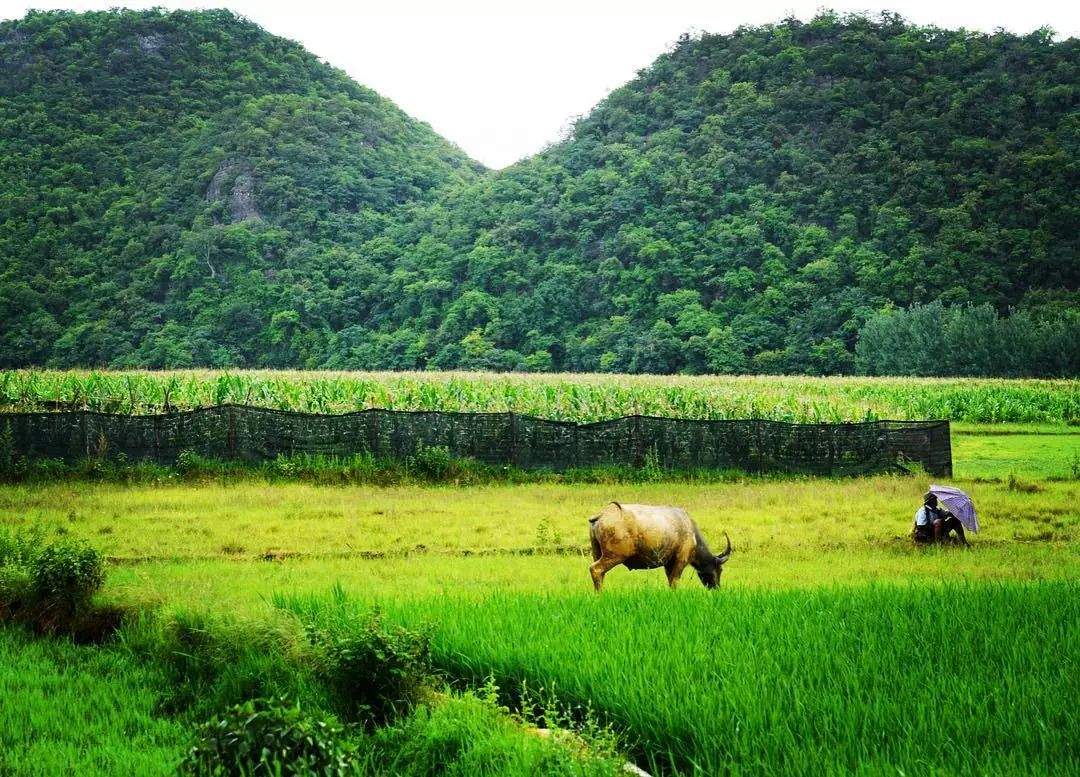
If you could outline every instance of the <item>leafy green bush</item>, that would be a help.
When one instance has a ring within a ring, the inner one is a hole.
[[[81,541],[73,540],[63,540],[45,546],[34,560],[31,571],[32,592],[37,601],[49,607],[72,613],[85,604],[100,588],[104,581],[104,567],[102,555],[95,549]]]
[[[0,531],[0,618],[12,619],[32,625],[37,631],[69,633],[79,641],[99,641],[113,632],[120,622],[123,613],[116,607],[94,608],[89,606],[90,599],[100,588],[104,580],[103,558],[96,550],[80,541],[63,539],[50,543],[45,543],[43,531],[36,528],[28,531]]]
[[[29,594],[31,583],[31,578],[27,568],[13,565],[0,565],[0,618],[19,607],[22,602],[26,601]]]
[[[31,594],[31,569],[33,561],[40,551],[42,536],[40,528],[27,531],[0,530],[0,617],[10,617],[26,604]]]
[[[366,620],[350,628],[322,629],[309,624],[307,631],[310,641],[321,652],[324,674],[344,715],[354,719],[380,724],[411,709],[421,698],[431,676],[430,639],[427,634],[395,626],[388,626],[377,610]]]
[[[175,467],[178,472],[182,475],[187,475],[198,471],[202,468],[203,460],[198,454],[191,450],[181,450],[177,457]]]
[[[417,447],[416,452],[407,459],[407,468],[410,472],[421,477],[439,480],[447,477],[455,463],[454,457],[446,446],[425,446],[421,443]]]
[[[350,749],[342,742],[344,729],[332,721],[305,714],[299,707],[282,700],[255,700],[231,707],[224,714],[214,717],[199,728],[196,742],[181,764],[181,773],[192,775],[317,775],[328,777],[350,773],[349,761]]]
[[[28,567],[38,555],[44,543],[44,533],[41,528],[36,526],[25,530],[0,529],[0,567]]]

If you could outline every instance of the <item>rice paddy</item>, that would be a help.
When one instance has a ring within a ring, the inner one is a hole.
[[[180,722],[156,716],[157,692],[163,678],[152,669],[117,651],[80,647],[61,641],[34,639],[20,631],[0,628],[0,774],[13,776],[67,774],[105,776],[120,774],[159,775],[174,774],[188,739]]]
[[[390,622],[429,632],[434,664],[453,689],[492,695],[529,720],[538,699],[547,699],[570,720],[608,724],[618,733],[621,753],[654,774],[1066,774],[1080,770],[1080,718],[1072,701],[1080,692],[1080,524],[1077,440],[1069,403],[1076,382],[1050,382],[1050,396],[1035,423],[982,426],[954,436],[954,483],[974,496],[983,527],[969,548],[915,548],[907,535],[928,480],[907,474],[839,479],[732,477],[710,482],[345,486],[246,478],[131,484],[67,480],[0,485],[0,527],[37,527],[51,537],[85,539],[111,559],[102,603],[154,612],[166,622],[255,624],[284,639],[282,655],[297,651],[304,625],[324,618],[349,628],[377,606]],[[142,657],[138,624],[113,647],[77,647],[0,631],[0,656],[13,670],[0,673],[1,774],[44,774],[67,755],[86,773],[166,773],[189,747],[191,719],[162,716],[158,691],[170,687]],[[604,760],[573,767],[566,750],[547,751],[489,703],[468,695],[417,713],[369,742],[373,762],[356,773],[428,774],[450,750],[460,755],[446,770],[463,774],[607,773]],[[612,571],[599,598],[589,585],[586,518],[609,499],[683,505],[715,546],[728,531],[736,549],[718,592],[706,592],[690,571],[673,593],[660,572]],[[656,384],[620,378],[639,402],[688,402],[686,415],[737,411],[719,402],[736,387],[770,396],[754,379],[672,382],[689,393],[668,395]],[[862,414],[885,393],[854,399],[859,379],[832,382],[827,411],[803,394],[784,412]],[[236,661],[265,675],[262,692],[308,688],[312,676],[293,678],[256,644]],[[570,402],[554,388],[548,413],[619,413],[582,392]],[[463,410],[506,399],[518,376],[478,378],[487,398],[457,399]],[[31,675],[75,690],[54,705]],[[352,402],[382,402],[371,388],[321,408],[344,409]],[[955,410],[977,424],[1009,412]],[[393,401],[449,402],[400,391]],[[1006,382],[1005,393],[1045,382]],[[864,381],[863,389],[883,392],[888,382]],[[69,710],[80,724],[63,728]]]
[[[789,775],[911,773],[931,765],[944,772],[970,775],[1063,773],[1077,766],[1076,738],[1080,725],[1073,700],[1080,694],[1080,677],[1074,661],[1080,656],[1080,585],[1072,584],[936,585],[758,592],[729,591],[719,598],[699,589],[674,595],[641,591],[607,596],[492,593],[483,599],[457,598],[401,603],[391,611],[408,623],[436,623],[436,656],[447,672],[479,681],[492,674],[510,689],[520,682],[555,689],[568,702],[594,705],[634,739],[640,760],[650,772],[684,771],[710,775],[782,773]]]

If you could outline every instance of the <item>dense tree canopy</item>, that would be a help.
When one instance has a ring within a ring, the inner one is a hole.
[[[248,364],[313,365],[324,356],[333,333],[352,322],[356,312],[343,287],[345,279],[357,280],[358,246],[383,231],[402,204],[430,199],[443,183],[474,179],[482,168],[430,129],[297,46],[223,11],[221,12],[34,13],[0,28],[0,364],[113,365]]]
[[[0,365],[437,367],[650,372],[835,372],[911,368],[855,350],[865,324],[869,342],[890,342],[888,310],[935,301],[996,318],[1021,309],[1047,342],[1076,342],[1080,163],[1080,44],[1040,31],[1024,37],[915,27],[896,17],[820,17],[683,40],[580,121],[564,141],[504,171],[486,172],[426,127],[297,47],[227,13],[114,12],[90,14],[34,14],[0,29]],[[1028,365],[979,363],[982,372],[1059,373],[1077,363],[1044,359]],[[1014,330],[985,325],[986,337]]]

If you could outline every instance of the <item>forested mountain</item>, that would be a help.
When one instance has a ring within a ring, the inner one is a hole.
[[[76,365],[297,364],[319,360],[329,347],[332,332],[353,323],[358,312],[342,294],[344,280],[357,276],[355,246],[382,232],[402,204],[430,199],[444,183],[474,179],[482,168],[424,125],[299,47],[225,11],[124,13],[37,13],[0,26],[0,363]]]
[[[968,372],[1075,374],[1079,357],[1080,205],[1080,44],[1038,32],[1024,37],[914,27],[895,17],[820,17],[684,40],[577,122],[568,139],[502,172],[484,171],[428,129],[310,55],[226,12],[38,14],[0,26],[0,365],[251,366],[609,370],[638,372],[883,371],[920,360],[875,357],[883,348],[929,348],[910,336],[914,320],[933,339],[935,314],[912,318],[886,311],[936,301],[947,307],[951,343],[1007,330],[1031,361],[998,368],[988,355]],[[1006,328],[996,318],[1018,307],[1027,312]],[[870,349],[854,347],[867,320]]]

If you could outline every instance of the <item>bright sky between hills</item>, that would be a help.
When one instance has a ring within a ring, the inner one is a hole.
[[[1020,34],[1048,26],[1061,38],[1080,35],[1080,3],[1039,0],[1016,2],[901,0],[888,4],[781,0],[759,0],[754,4],[705,0],[541,0],[518,2],[511,0],[397,0],[342,2],[327,0],[223,0],[219,2],[83,0],[21,2],[0,0],[0,19],[19,18],[30,8],[84,10],[124,7],[204,8],[225,6],[278,35],[298,41],[315,54],[390,99],[489,167],[502,168],[562,138],[575,117],[586,113],[610,91],[631,79],[686,32],[729,32],[739,26],[772,22],[791,16],[809,20],[823,6],[840,12],[892,10],[917,23],[985,31],[1003,28]]]

